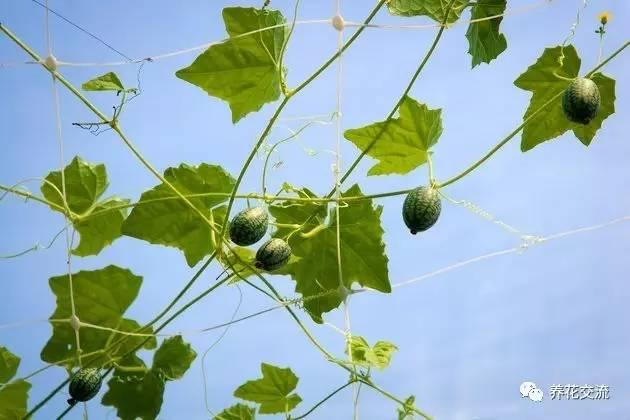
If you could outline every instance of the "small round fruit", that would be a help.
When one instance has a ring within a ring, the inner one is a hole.
[[[404,201],[402,213],[404,221],[406,225],[414,235],[418,232],[424,231],[428,229],[436,223],[439,217],[441,210],[441,202],[437,190],[429,187],[421,186],[410,191]]]
[[[255,207],[246,209],[240,212],[235,216],[230,224],[230,237],[233,242],[238,245],[243,246],[251,245],[257,242],[266,234],[268,227],[268,212],[262,207]]]
[[[277,238],[273,238],[261,246],[257,251],[255,264],[256,268],[268,271],[273,271],[281,267],[286,264],[290,257],[292,252],[288,243],[281,239]]]
[[[69,393],[71,397],[68,401],[69,404],[73,405],[79,402],[84,402],[93,398],[100,390],[102,381],[98,368],[83,368],[73,376],[69,385]]]
[[[597,114],[600,104],[600,93],[598,87],[592,80],[584,78],[578,78],[571,83],[567,88],[564,93],[562,101],[562,107],[565,115],[570,121],[585,125],[591,122]]]

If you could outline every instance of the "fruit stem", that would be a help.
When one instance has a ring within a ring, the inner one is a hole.
[[[437,182],[435,178],[434,177],[434,170],[432,160],[429,152],[428,154],[427,152],[428,175],[429,179],[429,185],[431,188],[435,188],[437,184]]]

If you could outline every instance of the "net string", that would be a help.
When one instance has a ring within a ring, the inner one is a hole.
[[[215,417],[215,413],[211,410],[208,398],[208,392],[207,375],[205,365],[205,361],[207,356],[212,349],[224,338],[231,327],[241,307],[243,300],[243,294],[240,287],[237,283],[236,285],[239,295],[238,301],[236,306],[229,321],[220,335],[205,351],[202,357],[201,362],[201,369],[202,371],[203,383],[204,401],[206,409],[210,416]]]
[[[342,304],[344,316],[344,334],[345,346],[348,360],[356,374],[353,362],[353,357],[351,349],[352,335],[350,309],[350,293],[345,293],[346,287],[343,278],[343,272],[341,248],[341,205],[340,201],[341,195],[341,181],[340,181],[342,162],[341,149],[341,143],[343,135],[342,130],[342,116],[343,64],[343,58],[342,49],[344,42],[344,35],[345,25],[341,11],[342,7],[341,0],[335,0],[335,14],[331,22],[338,33],[337,40],[337,51],[339,55],[337,62],[336,89],[336,135],[334,172],[335,194],[336,200],[334,204],[336,217],[336,248],[339,288],[340,291],[344,291]],[[358,419],[358,408],[356,403],[357,385],[353,384],[353,419]]]
[[[78,366],[82,367],[81,343],[78,325],[76,323],[77,318],[74,296],[74,289],[72,271],[72,251],[76,230],[67,228],[65,230],[68,281],[71,312],[71,320],[70,325],[74,332],[76,349],[75,353]],[[54,72],[51,74],[52,82],[53,104],[55,117],[56,133],[59,151],[60,169],[63,202],[68,210],[65,174],[64,140],[63,135],[61,117],[61,112],[57,82]],[[48,0],[46,0],[45,28],[47,48],[49,57],[54,57],[52,47],[52,37],[49,20],[49,15]],[[84,401],[83,406],[83,415],[84,419],[88,419],[88,412],[87,405]],[[66,224],[73,222],[69,219],[69,215],[64,213]]]
[[[143,337],[159,337],[190,336],[199,335],[251,319],[284,307],[288,305],[293,305],[308,298],[288,300],[276,305],[233,320],[229,322],[198,329],[194,329],[169,333],[148,334],[144,333],[134,333],[81,322],[82,327],[100,329],[124,335]],[[410,279],[393,284],[391,289],[396,290],[470,265],[497,257],[512,254],[522,255],[529,246],[521,246],[509,248],[485,254],[451,264]],[[572,229],[543,237],[539,244],[541,244],[579,234],[596,231],[622,223],[630,222],[630,214],[603,223]],[[25,326],[47,321],[59,323],[69,322],[69,319],[61,319],[47,320],[38,320],[24,321],[8,324],[0,325],[0,329],[5,329]],[[58,364],[49,364],[19,379],[28,379]],[[353,290],[353,294],[368,292],[377,292],[367,288]],[[324,323],[344,336],[344,331],[330,323]],[[67,362],[73,358],[57,362],[60,364]]]
[[[52,79],[52,85],[57,136],[59,151],[60,169],[62,189],[62,194],[64,198],[64,202],[67,202],[67,190],[66,192],[64,145],[58,89],[56,79],[53,74]],[[77,317],[74,296],[74,288],[72,272],[72,249],[75,233],[74,229],[65,229],[66,249],[69,290],[69,295],[71,311],[71,315],[73,319]],[[77,362],[82,367],[80,338],[78,329],[74,329],[74,333],[75,337]],[[68,216],[64,214],[66,220],[66,224],[72,224],[72,221],[68,219]]]
[[[282,24],[274,25],[234,36],[196,46],[190,47],[152,56],[148,55],[143,58],[134,59],[123,61],[99,62],[76,62],[59,60],[57,65],[72,67],[97,67],[120,66],[132,64],[136,64],[147,61],[151,62],[203,50],[215,45],[223,43],[230,40],[253,35],[258,33],[291,25],[291,23],[284,23]],[[507,10],[503,13],[476,19],[461,19],[456,22],[446,25],[448,28],[459,25],[470,24],[511,16],[521,15],[540,8],[552,3],[553,0],[542,0],[533,4],[517,8]],[[392,29],[407,30],[422,30],[442,27],[440,23],[422,24],[415,25],[411,24],[364,24],[359,22],[347,21],[344,26],[350,27],[359,28],[364,26],[368,28],[394,30]],[[295,22],[296,25],[319,24],[330,24],[330,19],[313,19],[311,20],[300,20]],[[23,62],[0,63],[0,68],[9,67],[26,64],[41,64],[33,61],[25,61]]]
[[[486,254],[456,263],[409,280],[393,284],[391,288],[395,289],[415,283],[462,267],[498,256],[516,253],[521,254],[534,245],[528,243],[524,243],[519,246],[506,249]],[[606,222],[586,227],[578,228],[539,238],[538,244],[540,244],[580,233],[589,232],[597,230],[624,222],[630,221],[630,215]],[[360,291],[366,291],[370,289],[364,289]]]
[[[452,204],[462,207],[481,218],[499,226],[502,229],[508,233],[516,236],[520,239],[522,243],[527,244],[535,243],[541,240],[540,236],[525,233],[518,229],[498,219],[494,215],[468,200],[456,200],[445,194],[442,190],[438,190],[438,193],[444,198]]]
[[[46,0],[46,5],[37,0],[30,0],[34,3],[44,8],[45,10],[47,27],[46,28],[46,32],[48,35],[48,20],[49,22],[48,14],[51,13],[58,17],[64,21],[97,41],[102,44],[106,47],[120,56],[130,61],[133,60],[117,49],[112,46],[101,38],[86,29],[74,22],[52,9],[48,7],[48,1]],[[50,46],[50,38],[47,34],[47,45]],[[48,47],[48,53],[51,54],[51,49],[52,48]]]
[[[342,50],[344,43],[344,34],[345,24],[341,13],[342,5],[341,0],[335,0],[335,15],[334,19],[338,20],[334,26],[338,33],[337,38],[337,51],[339,55],[337,62],[336,89],[336,135],[334,171],[335,193],[336,200],[334,204],[336,215],[336,248],[339,288],[345,291],[346,287],[343,278],[341,246],[341,205],[340,201],[341,195],[341,184],[340,180],[342,163],[341,148],[341,144],[343,135],[342,128],[342,116],[343,64],[344,57]],[[344,315],[345,345],[348,359],[356,375],[356,369],[353,362],[353,357],[351,349],[352,337],[350,307],[350,293],[344,293],[342,302]],[[353,391],[352,402],[353,400],[353,419],[358,420],[358,386],[355,382],[352,387]],[[341,24],[338,28],[337,24]]]

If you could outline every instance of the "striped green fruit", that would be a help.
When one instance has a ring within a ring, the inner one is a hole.
[[[102,380],[100,374],[99,369],[95,368],[83,368],[73,376],[69,385],[69,393],[71,397],[68,401],[71,406],[79,402],[83,402],[91,399],[100,391]]]
[[[292,252],[288,243],[281,239],[277,238],[273,238],[261,246],[257,251],[255,264],[256,268],[268,271],[273,271],[281,267],[286,264],[290,257]]]
[[[406,197],[404,202],[402,211],[403,219],[406,225],[414,235],[418,232],[425,231],[434,225],[437,221],[441,212],[441,202],[437,190],[429,187],[422,186],[412,190]]]
[[[591,122],[597,114],[600,104],[600,93],[598,87],[592,80],[584,78],[578,78],[571,83],[567,88],[564,93],[562,101],[562,107],[565,115],[570,121],[585,125]]]
[[[251,245],[257,242],[266,234],[268,227],[268,212],[262,207],[255,207],[246,209],[240,212],[235,216],[230,224],[230,238],[236,245],[245,246]]]

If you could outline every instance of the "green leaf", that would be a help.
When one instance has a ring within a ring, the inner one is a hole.
[[[160,374],[164,376],[166,380],[174,380],[182,378],[198,354],[191,348],[190,344],[184,342],[181,336],[177,336],[165,340],[155,354],[153,361],[153,370],[156,374]]]
[[[296,258],[286,269],[297,283],[295,290],[305,298],[304,307],[316,322],[323,322],[321,315],[338,307],[343,300],[341,294],[337,293],[339,284],[337,256],[337,220],[335,208],[330,208],[327,221],[322,221],[327,208],[310,203],[306,206],[315,206],[317,217],[306,226],[307,239],[300,233],[293,234],[288,241]],[[340,208],[340,240],[342,273],[344,286],[350,289],[354,282],[378,291],[389,293],[391,289],[388,274],[388,262],[383,241],[383,230],[380,220],[382,206],[375,207],[371,199],[346,201]],[[270,206],[269,210],[278,223],[304,223],[306,213],[299,203],[287,201],[283,204]],[[359,197],[364,196],[357,184],[341,195],[345,197]],[[284,232],[279,230],[273,235],[280,238]]]
[[[0,383],[6,383],[13,378],[17,371],[18,367],[20,363],[20,358],[15,355],[9,351],[6,347],[0,347]]]
[[[579,73],[581,62],[574,47],[570,45],[563,47],[547,48],[537,62],[528,68],[526,72],[519,76],[514,83],[517,87],[533,92],[531,100],[523,119],[527,118],[555,96],[560,95],[543,111],[534,116],[524,127],[521,142],[521,150],[525,152],[548,140],[555,138],[570,130],[574,133],[583,144],[588,146],[605,119],[614,113],[615,89],[615,81],[601,73],[594,74],[591,78],[599,88],[601,97],[601,104],[597,115],[587,126],[570,122],[563,113],[561,102],[562,93]]]
[[[136,297],[143,279],[124,269],[111,265],[103,269],[74,273],[72,277],[75,312],[81,322],[124,331],[139,328],[137,322],[122,318],[124,313]],[[53,331],[52,336],[40,354],[43,361],[61,365],[69,369],[76,366],[76,343],[74,330],[68,322],[52,321],[70,318],[72,313],[70,300],[69,275],[50,278],[49,284],[56,298],[57,306],[50,318]],[[83,364],[97,359],[96,365],[101,366],[109,360],[100,353],[90,356],[86,354],[103,350],[111,338],[118,338],[119,334],[95,328],[83,327],[79,330],[80,345],[84,355]],[[115,356],[123,353],[130,349],[132,344],[138,344],[144,337],[132,337],[125,345],[111,351],[110,356]],[[148,342],[145,348],[155,347],[155,340]]]
[[[499,28],[503,17],[498,17],[490,20],[486,20],[470,23],[466,35],[469,42],[469,53],[472,57],[472,66],[473,68],[483,62],[488,63],[499,56],[507,47],[507,42],[504,34],[500,33]],[[474,5],[472,9],[472,20],[480,19],[503,14],[506,7],[506,0],[478,0]]]
[[[258,111],[264,104],[277,100],[281,92],[281,72],[279,65],[282,47],[288,37],[288,28],[284,26],[263,31],[259,30],[272,26],[285,24],[286,20],[279,11],[237,7],[228,7],[223,10],[223,17],[230,39],[222,43],[210,46],[205,52],[198,56],[191,65],[176,72],[177,77],[201,88],[210,95],[227,101],[232,111],[232,120],[235,124],[248,113]],[[260,31],[254,34],[242,36],[244,33]]]
[[[350,343],[350,348],[353,363],[365,367],[375,367],[382,370],[386,368],[389,364],[394,351],[399,349],[392,343],[384,341],[379,341],[371,348],[368,343],[363,337],[352,335]]]
[[[358,147],[362,151],[367,149],[374,139],[379,137],[367,153],[371,157],[380,161],[368,171],[369,175],[406,174],[426,162],[429,149],[436,144],[442,132],[441,109],[430,110],[425,104],[419,103],[406,95],[399,109],[399,117],[388,121],[378,122],[361,128],[345,130],[344,136]]]
[[[116,239],[122,235],[121,228],[124,221],[127,216],[127,209],[118,207],[129,204],[131,200],[114,197],[102,202],[96,205],[90,213],[95,215],[78,220],[74,225],[75,229],[80,233],[80,244],[72,251],[74,255],[82,256],[97,255],[104,248],[109,245]],[[100,214],[95,214],[98,212],[104,212]]]
[[[215,417],[214,416],[214,420],[255,420],[255,409],[246,405],[238,403],[224,410]]]
[[[90,209],[97,201],[107,188],[108,183],[106,170],[104,164],[91,164],[76,156],[64,169],[66,199],[69,208],[73,213],[82,214]],[[45,179],[47,181],[42,184],[41,189],[42,193],[47,200],[64,208],[62,195],[63,191],[61,171],[53,171],[48,174]]]
[[[77,156],[64,169],[66,200],[71,211],[80,216],[73,219],[73,225],[80,235],[80,244],[72,251],[74,255],[83,256],[96,255],[104,248],[121,236],[121,225],[127,214],[126,209],[106,210],[116,206],[127,204],[129,200],[113,197],[102,201],[98,201],[107,188],[108,183],[106,169],[103,164],[91,164]],[[61,171],[54,171],[49,173],[41,187],[42,193],[47,200],[64,208],[62,196],[63,190]],[[101,211],[105,211],[93,217],[89,215]],[[54,210],[59,211],[54,207],[50,207]]]
[[[139,372],[126,371],[122,368],[116,369],[114,374],[108,383],[108,390],[102,400],[103,405],[116,407],[118,416],[123,420],[134,420],[138,418],[146,420],[157,418],[162,405],[166,381],[180,379],[189,368],[196,355],[189,344],[183,342],[182,336],[177,336],[165,340],[154,355],[152,368],[148,370],[142,360],[135,356],[128,357],[120,364],[126,368],[140,368]]]
[[[298,381],[298,377],[292,372],[290,368],[281,368],[264,363],[261,363],[261,369],[263,376],[261,379],[251,380],[238,387],[234,394],[235,397],[261,404],[259,411],[262,414],[266,414],[285,413],[285,408],[289,411],[296,407],[302,400],[297,393],[290,394],[296,388]]]
[[[82,84],[82,89],[86,91],[124,91],[125,89],[122,83],[117,75],[113,72],[109,72],[100,76],[90,80]]]
[[[451,0],[388,0],[387,5],[390,14],[409,17],[414,16],[427,16],[440,24],[443,20],[449,4]],[[451,24],[458,20],[463,10],[468,5],[468,0],[454,0],[454,2],[448,16],[446,23]]]
[[[165,184],[161,184],[142,194],[140,201],[134,208],[123,224],[122,229],[123,234],[152,243],[174,247],[183,251],[189,265],[193,266],[215,249],[212,243],[212,231],[206,222]],[[176,168],[168,168],[163,176],[184,195],[199,194],[209,194],[204,196],[188,197],[189,201],[209,219],[211,208],[228,200],[227,194],[231,192],[235,183],[234,179],[219,166],[204,164],[197,166],[182,164]]]
[[[162,406],[165,383],[163,379],[157,374],[152,371],[142,374],[131,372],[123,372],[117,369],[108,383],[108,390],[102,399],[102,405],[116,407],[117,415],[121,420],[135,420],[138,418],[145,420],[152,420],[157,418]]]
[[[9,384],[8,384],[0,389],[0,419],[5,420],[22,420],[27,413],[28,392],[32,386],[29,383],[23,380],[18,380]]]
[[[405,400],[403,408],[398,408],[397,410],[398,416],[398,420],[404,420],[413,419],[414,410],[413,409],[415,405],[415,396],[412,395]]]

